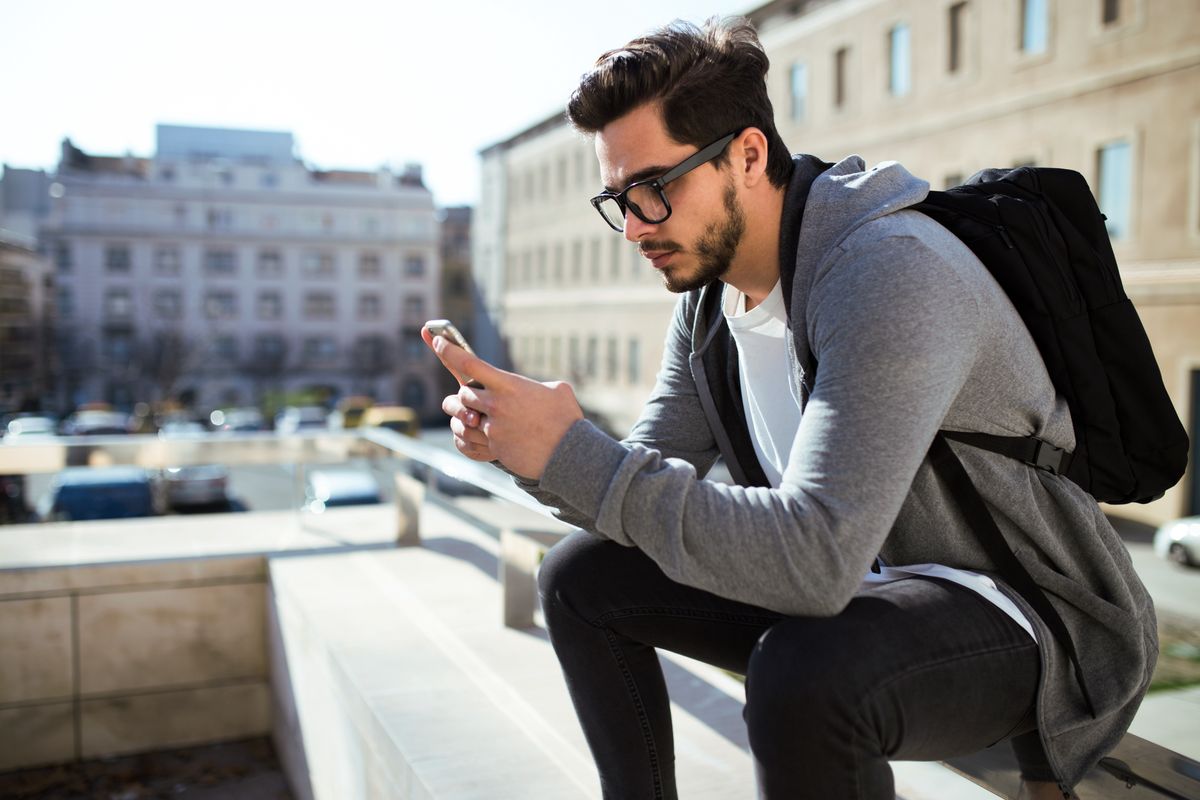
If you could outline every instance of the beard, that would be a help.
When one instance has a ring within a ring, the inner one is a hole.
[[[736,194],[732,179],[725,188],[723,203],[726,214],[724,220],[715,222],[707,227],[696,242],[694,250],[699,260],[699,267],[690,274],[683,274],[677,268],[664,270],[662,274],[663,285],[672,293],[684,293],[702,288],[723,277],[729,269],[745,230],[745,214]]]

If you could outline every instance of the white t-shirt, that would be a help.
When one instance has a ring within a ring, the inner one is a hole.
[[[781,285],[778,281],[763,303],[746,312],[744,294],[729,285],[725,286],[722,300],[723,312],[738,351],[740,386],[744,410],[756,455],[771,486],[778,489],[800,421],[800,403],[795,394],[786,344],[787,326]],[[993,580],[987,575],[937,564],[919,564],[900,567],[880,566],[880,572],[867,572],[863,585],[892,582],[911,576],[933,577],[951,581],[975,592],[1004,612],[1035,638],[1031,623],[1016,605],[1000,591]]]

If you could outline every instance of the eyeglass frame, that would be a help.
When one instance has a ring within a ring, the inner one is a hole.
[[[605,191],[591,198],[590,202],[608,226],[618,233],[624,233],[624,225],[618,227],[612,223],[601,209],[601,203],[609,199],[615,200],[622,212],[622,220],[627,211],[632,211],[636,217],[647,224],[660,224],[668,220],[674,211],[664,189],[666,185],[699,167],[719,157],[733,140],[746,129],[743,128],[725,135],[696,152],[659,176],[638,181],[631,183],[619,192]],[[654,220],[647,219],[637,205],[628,201],[627,196],[630,191],[643,186],[651,186],[656,190],[666,209],[666,214],[660,219]]]

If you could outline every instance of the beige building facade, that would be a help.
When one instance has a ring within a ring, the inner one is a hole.
[[[958,184],[981,168],[1033,164],[1076,169],[1088,179],[1107,218],[1124,281],[1145,323],[1176,407],[1194,437],[1200,410],[1200,59],[1200,4],[1185,0],[792,0],[768,3],[750,12],[773,64],[768,80],[780,133],[792,149],[834,160],[855,152],[869,163],[896,159],[937,188]],[[617,434],[628,429],[653,381],[674,299],[662,289],[649,266],[628,253],[632,248],[604,225],[586,201],[601,186],[590,145],[557,115],[483,152],[484,172],[494,183],[482,199],[503,213],[489,235],[492,275],[499,265],[502,288],[491,300],[517,370],[572,380],[586,408],[610,421]],[[1200,510],[1200,490],[1190,475],[1160,501],[1147,506],[1125,507],[1119,512],[1150,523]]]

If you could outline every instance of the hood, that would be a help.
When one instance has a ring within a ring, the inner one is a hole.
[[[786,294],[794,355],[799,367],[798,381],[802,399],[810,393],[816,366],[809,345],[806,309],[812,287],[830,263],[828,258],[850,234],[871,221],[923,201],[929,192],[929,182],[914,176],[896,161],[883,162],[869,169],[858,155],[852,155],[831,166],[812,180],[803,209],[802,223],[795,242],[794,263],[789,263],[786,251],[781,256],[781,273],[792,277],[791,291]],[[783,214],[785,222],[796,217],[792,204],[793,192],[789,191]],[[797,163],[806,156],[796,156]]]

